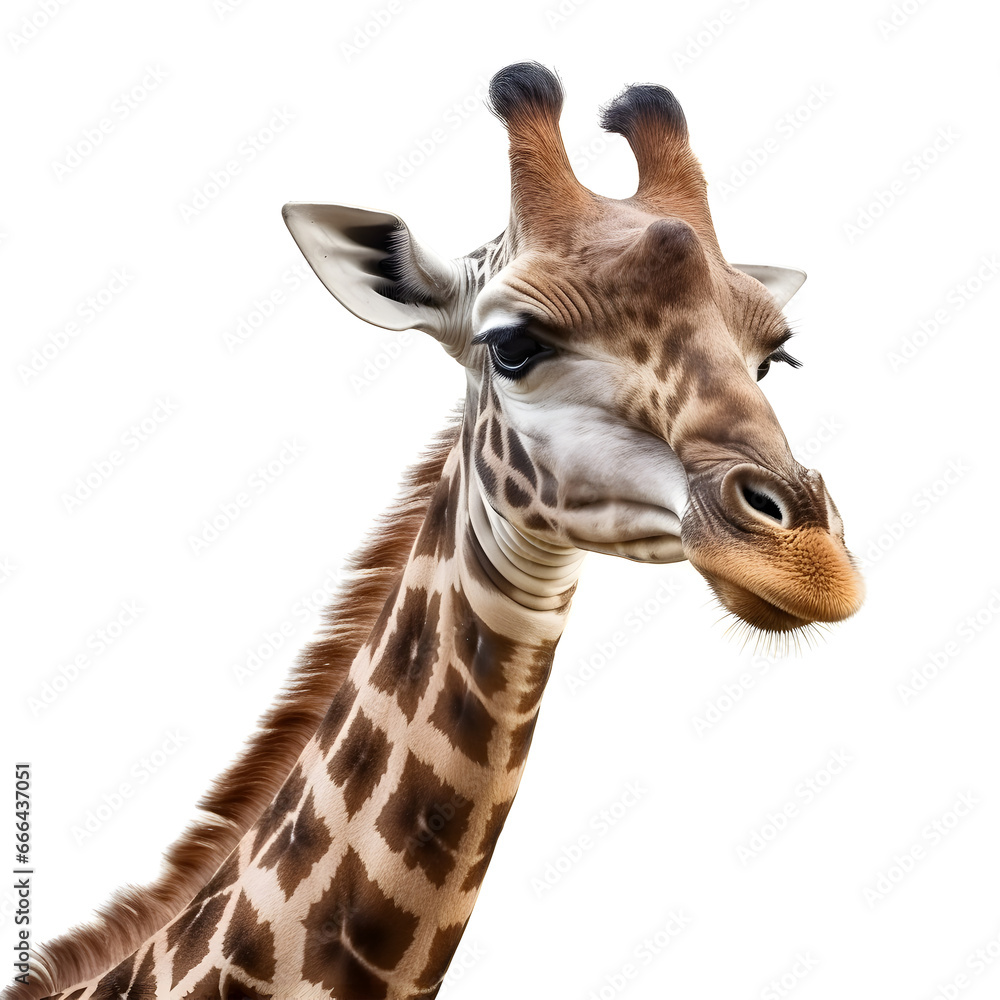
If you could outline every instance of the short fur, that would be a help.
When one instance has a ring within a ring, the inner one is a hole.
[[[636,158],[639,174],[639,185],[635,198],[656,214],[684,217],[696,228],[702,240],[721,259],[707,202],[707,189],[702,169],[690,149],[687,122],[680,103],[671,91],[657,84],[631,85],[601,110],[601,127],[626,138]]]
[[[558,121],[563,106],[563,91],[557,76],[550,70],[537,62],[524,62],[510,65],[497,72],[491,80],[489,90],[489,105],[494,114],[507,125],[523,114],[531,118],[542,116]]]
[[[663,128],[683,138],[687,137],[688,131],[685,115],[679,102],[672,92],[666,88],[656,84],[640,84],[629,86],[601,110],[600,124],[603,129],[624,136],[631,143],[638,133],[651,122],[657,122]]]
[[[326,635],[304,648],[282,694],[262,719],[239,758],[222,773],[198,805],[207,815],[195,821],[165,853],[162,875],[148,887],[123,887],[98,913],[93,923],[80,926],[38,949],[29,984],[12,984],[3,994],[4,1000],[35,1000],[98,975],[123,960],[182,910],[215,872],[279,790],[322,719],[404,567],[448,455],[458,438],[461,423],[457,415],[406,475],[397,500],[387,509],[366,541],[349,562],[350,577],[325,613]]]

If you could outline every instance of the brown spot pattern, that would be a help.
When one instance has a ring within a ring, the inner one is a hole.
[[[111,970],[99,981],[93,995],[93,1000],[120,1000],[121,996],[127,993],[132,977],[136,954],[132,954]]]
[[[516,509],[522,509],[530,505],[532,500],[532,496],[517,484],[509,475],[505,480],[504,487],[504,492],[506,500]]]
[[[345,679],[342,685],[333,699],[327,712],[317,729],[318,743],[321,753],[325,756],[334,742],[347,718],[358,695],[358,690],[350,679]]]
[[[390,619],[397,600],[402,578],[401,574],[391,589],[381,610],[365,643],[365,647],[374,653],[380,643],[386,627]]]
[[[387,770],[391,744],[384,730],[373,724],[360,709],[347,734],[329,763],[327,769],[331,779],[339,786],[343,786],[343,794],[349,818],[353,817],[372,793],[376,785]]]
[[[384,998],[387,992],[386,981],[369,970],[359,959],[386,971],[394,969],[412,942],[419,921],[416,915],[400,907],[369,878],[362,861],[353,848],[349,846],[326,892],[310,908],[303,922],[306,930],[302,974],[307,981],[319,984],[336,998]]]
[[[189,991],[185,995],[183,1000],[224,1000],[220,988],[221,968],[214,967]]]
[[[504,449],[503,428],[499,420],[495,418],[491,418],[489,423],[490,439],[491,448],[497,458],[503,461],[505,456]]]
[[[506,802],[494,804],[478,849],[479,857],[470,867],[461,887],[462,891],[466,891],[478,888],[482,882],[491,860],[501,832],[513,802],[513,798]]]
[[[402,605],[398,611],[395,629],[387,641],[383,655],[371,675],[371,681],[383,692],[395,694],[398,704],[411,723],[418,704],[427,687],[433,666],[437,658],[439,639],[437,633],[440,602],[440,594],[435,594],[428,600],[427,590],[414,586],[406,594]]]
[[[438,887],[442,886],[455,864],[455,855],[466,830],[473,803],[437,776],[431,767],[418,760],[411,752],[408,757],[397,789],[385,805],[376,822],[376,827],[392,850],[402,854],[404,862],[411,870],[418,865],[430,881]]]
[[[132,983],[126,1000],[157,1000],[157,981],[154,971],[154,946],[150,944]]]
[[[167,949],[176,949],[173,960],[171,989],[175,988],[182,979],[205,958],[208,953],[210,942],[230,898],[231,892],[215,897],[201,904],[191,904],[167,930]]]
[[[297,818],[288,824],[260,860],[261,867],[271,869],[277,866],[277,878],[287,900],[291,898],[297,887],[309,874],[314,864],[325,855],[332,842],[330,833],[324,821],[315,811],[314,793],[310,791]]]
[[[223,955],[256,979],[266,981],[270,980],[275,970],[275,953],[274,938],[269,921],[260,921],[258,911],[250,902],[245,893],[241,891],[231,920],[225,934],[222,947]]]
[[[435,559],[449,560],[454,555],[459,495],[461,475],[457,470],[451,479],[442,479],[431,498],[423,525],[417,537],[414,548],[414,556],[425,555]]]
[[[488,698],[507,687],[507,679],[505,669],[516,647],[514,640],[495,631],[485,624],[472,608],[463,592],[453,589],[450,600],[450,610],[454,620],[454,632],[453,643],[455,652],[469,670],[478,687]]]
[[[439,928],[431,944],[427,964],[415,981],[415,986],[422,991],[431,989],[441,983],[461,939],[466,923],[458,923]]]
[[[261,848],[281,825],[288,814],[298,807],[305,788],[306,780],[301,763],[297,763],[275,798],[264,811],[257,823],[257,833],[253,842],[252,855],[255,857]],[[219,888],[223,888],[234,882],[234,878]]]
[[[497,478],[493,470],[486,461],[481,450],[476,450],[474,459],[476,470],[485,491],[488,496],[496,496],[497,490]]]
[[[649,359],[651,355],[649,344],[639,336],[631,339],[627,345],[630,351],[631,357],[639,364],[645,364]]]
[[[222,1000],[273,1000],[273,994],[264,994],[232,977],[227,974],[222,990]]]
[[[533,489],[537,488],[538,482],[534,467],[519,437],[512,428],[508,426],[507,439],[510,465],[524,476]]]
[[[537,711],[530,719],[515,729],[511,736],[511,745],[506,770],[511,771],[523,764],[529,751],[534,730],[537,720]]]
[[[542,486],[540,494],[540,498],[543,504],[551,508],[556,508],[558,505],[558,484],[553,474],[544,466],[540,466],[539,470],[541,474],[541,478]]]
[[[469,687],[462,675],[450,665],[446,672],[444,684],[429,721],[447,737],[452,746],[480,765],[487,765],[489,761],[489,746],[496,724],[483,702]]]
[[[541,698],[550,675],[551,669],[558,640],[545,640],[534,653],[528,670],[527,687],[518,704],[518,711],[523,713],[529,711],[537,705]]]

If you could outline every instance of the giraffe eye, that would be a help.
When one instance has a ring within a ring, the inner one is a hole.
[[[552,349],[540,343],[519,328],[507,328],[483,338],[488,344],[494,367],[499,375],[516,380],[523,377],[538,359],[554,353]]]
[[[794,368],[800,368],[802,363],[790,355],[782,348],[779,348],[770,355],[758,366],[756,374],[756,382],[762,380],[769,370],[772,362],[778,362],[785,363]]]

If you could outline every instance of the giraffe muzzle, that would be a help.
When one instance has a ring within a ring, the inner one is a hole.
[[[765,631],[790,631],[813,623],[841,621],[859,610],[865,586],[844,543],[841,519],[818,473],[798,466],[782,475],[753,463],[742,462],[722,471],[700,475],[692,485],[692,502],[681,527],[686,556],[704,576],[725,608],[747,623]]]

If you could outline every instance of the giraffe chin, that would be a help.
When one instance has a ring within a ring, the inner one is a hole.
[[[740,585],[703,573],[713,591],[725,608],[744,622],[756,629],[766,632],[790,632],[807,626],[813,623],[814,619],[800,617],[781,608]]]

